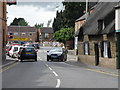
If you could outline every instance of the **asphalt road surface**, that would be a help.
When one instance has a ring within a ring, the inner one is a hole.
[[[96,72],[90,71],[86,69],[77,66],[66,64],[68,63],[62,62],[47,62],[46,59],[47,50],[51,49],[48,47],[42,47],[38,52],[38,61],[36,62],[31,62],[33,61],[27,62],[18,62],[12,65],[4,70],[3,69],[2,76],[2,88],[118,88],[118,77],[113,76]]]

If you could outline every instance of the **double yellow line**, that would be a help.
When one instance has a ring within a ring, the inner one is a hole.
[[[2,68],[0,68],[0,73],[5,71],[13,67],[19,63],[20,62],[16,62],[12,64],[4,67]]]
[[[113,76],[118,77],[120,77],[120,75],[118,74],[107,72],[102,71],[93,69],[86,68],[86,70],[87,70],[100,73]]]

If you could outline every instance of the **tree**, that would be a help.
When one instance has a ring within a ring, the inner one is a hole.
[[[53,20],[48,20],[47,27],[49,27],[52,21]]]
[[[20,20],[18,24],[20,26],[28,26],[28,23],[24,20]]]
[[[66,41],[72,39],[74,34],[74,28],[72,27],[68,28],[62,28],[62,29],[55,32],[54,35],[55,40],[60,42],[64,43],[65,47],[66,45]]]
[[[13,22],[9,25],[14,26],[28,26],[28,22],[24,20],[26,19],[23,18],[17,18],[19,19],[15,18],[14,18]]]
[[[38,24],[37,23],[33,26],[37,29],[44,26],[44,23]]]
[[[53,28],[54,32],[55,32],[61,29],[61,28],[65,28],[74,27],[75,21],[77,19],[84,14],[85,6],[85,2],[63,2],[63,4],[65,8],[65,10],[63,11],[58,12],[57,10],[56,17],[55,19],[54,17]]]

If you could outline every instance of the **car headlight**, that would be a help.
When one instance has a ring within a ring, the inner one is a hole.
[[[50,56],[50,53],[46,54],[49,56]]]

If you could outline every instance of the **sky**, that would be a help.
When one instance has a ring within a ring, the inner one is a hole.
[[[7,21],[8,27],[12,21],[13,21],[16,16],[16,18],[20,18],[20,17],[25,19],[31,27],[32,26],[34,26],[37,22],[37,24],[44,23],[44,27],[48,26],[47,25],[48,20],[52,20],[53,23],[54,17],[56,17],[56,11],[59,10],[59,11],[64,9],[64,8],[61,2],[17,2],[17,5],[10,5],[12,6],[7,5]],[[51,22],[50,27],[52,27],[52,23]]]

